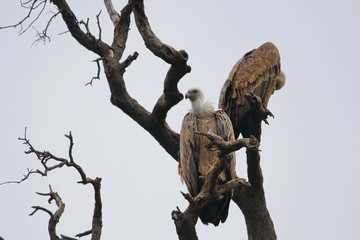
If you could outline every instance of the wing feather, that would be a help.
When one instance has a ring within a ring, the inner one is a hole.
[[[199,173],[201,169],[198,169],[199,165],[199,153],[202,151],[209,151],[200,146],[205,144],[200,141],[201,137],[194,132],[198,130],[197,123],[197,119],[196,115],[192,113],[185,114],[183,121],[180,136],[180,148],[179,171],[180,178],[186,185],[191,195],[195,196],[199,193],[201,185],[199,182]],[[216,126],[217,128],[215,132],[225,140],[228,141],[235,140],[231,121],[224,111],[215,111]],[[235,153],[231,153],[226,156],[230,163],[224,174],[226,181],[233,179],[235,176]],[[209,161],[209,167],[216,159],[204,159],[204,161]],[[216,156],[216,154],[211,154],[208,156]]]
[[[215,152],[209,152],[204,146],[208,140],[203,136],[196,135],[194,131],[205,131],[210,130],[220,136],[226,141],[235,140],[231,121],[224,111],[216,111],[211,119],[206,122],[199,120],[194,113],[190,113],[186,114],[183,120],[180,137],[180,148],[179,173],[183,182],[185,182],[190,194],[195,197],[201,189],[203,183],[199,179],[199,175],[204,175],[213,163],[217,160],[218,156]],[[210,203],[200,214],[201,221],[205,224],[211,223],[216,226],[221,222],[225,222],[228,212],[230,201],[232,196],[232,192],[227,192],[220,201]],[[218,181],[223,183],[235,178],[235,154],[234,152],[225,156],[229,166],[219,175]]]
[[[197,168],[198,162],[198,147],[196,143],[198,136],[194,133],[197,129],[196,122],[196,115],[192,113],[187,113],[183,119],[182,126],[180,136],[180,149],[179,170],[179,174],[183,183],[184,181],[189,191],[192,196],[196,196],[199,191],[198,172]]]
[[[218,112],[217,110],[215,115],[216,119],[218,128],[218,135],[222,137],[225,141],[231,141],[235,140],[232,123],[227,114],[223,111],[219,110]],[[226,170],[225,169],[225,174],[227,177],[227,181],[234,179],[235,175],[236,156],[234,151],[231,153],[225,156],[228,160],[229,164]]]
[[[278,50],[274,44],[267,42],[262,45],[258,48],[247,53],[237,62],[231,71],[221,91],[219,101],[219,108],[225,111],[229,116],[235,129],[235,137],[237,138],[241,131],[241,127],[237,125],[250,110],[250,108],[245,97],[246,94],[253,93],[257,95],[261,98],[264,105],[267,106],[270,97],[275,91],[283,86],[286,79],[280,69],[280,55]],[[280,79],[279,76],[283,76]]]

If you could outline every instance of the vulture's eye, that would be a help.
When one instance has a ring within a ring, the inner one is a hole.
[[[195,93],[196,93],[199,91],[197,90],[192,91]]]

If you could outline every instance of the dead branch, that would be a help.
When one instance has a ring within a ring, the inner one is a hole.
[[[77,240],[79,239],[71,237],[61,234],[60,233],[61,239],[62,240]]]
[[[198,239],[195,227],[196,223],[197,223],[198,215],[194,214],[188,214],[186,211],[182,213],[178,207],[176,211],[175,209],[171,214],[171,216],[174,221],[176,227],[176,231],[179,238],[179,240],[198,240]]]
[[[133,55],[129,55],[121,64],[121,67],[124,69],[126,69],[133,61],[137,59],[138,55],[139,55],[138,52],[134,52]]]
[[[95,204],[92,222],[92,227],[91,232],[92,236],[92,240],[100,240],[101,236],[102,226],[102,208],[101,191],[100,193],[101,185],[101,181],[102,179],[97,177],[95,180],[91,180],[89,181],[92,185],[94,189],[95,194],[94,195],[95,200]]]
[[[252,149],[251,148],[246,150],[247,172],[249,183],[246,187],[234,188],[233,200],[238,206],[244,214],[249,239],[263,239],[276,240],[277,238],[274,226],[268,210],[266,204],[265,194],[263,186],[263,179],[262,170],[260,164],[260,152],[256,148]],[[261,122],[263,121],[268,122],[266,120],[268,116],[273,116],[269,110],[262,103],[261,99],[254,94],[246,95],[246,97],[251,107],[252,125],[250,132],[260,143],[261,135]]]
[[[258,150],[260,144],[255,137],[252,136],[249,138],[238,139],[233,141],[225,141],[219,136],[211,132],[206,133],[202,132],[194,132],[199,135],[205,136],[211,141],[205,146],[211,151],[218,151],[218,157],[222,157],[230,153],[238,150],[244,147],[248,149],[254,150]]]
[[[3,182],[4,183],[0,183],[0,185],[11,184],[15,183],[18,184],[19,184],[26,180],[30,177],[30,175],[34,174],[38,174],[43,175],[43,173],[41,171],[37,170],[33,171],[33,170],[28,168],[27,170],[27,174],[24,174],[22,179],[21,179],[17,181],[16,180]]]
[[[129,0],[132,4],[135,17],[135,21],[138,29],[144,41],[147,48],[155,55],[162,59],[166,62],[170,64],[176,64],[181,62],[186,63],[188,59],[188,54],[184,51],[177,51],[172,47],[163,43],[154,33],[151,28],[147,17],[145,13],[143,0]]]
[[[101,57],[106,57],[111,54],[110,47],[105,43],[99,39],[96,39],[90,32],[88,27],[86,27],[87,24],[84,22],[86,28],[87,33],[83,32],[80,27],[77,19],[75,15],[65,0],[51,0],[53,4],[54,4],[58,7],[59,11],[71,34],[80,44],[89,50],[97,54]]]
[[[263,188],[259,188],[252,185],[247,188],[235,188],[234,194],[232,199],[237,205],[241,210],[244,215],[245,220],[247,228],[248,239],[263,239],[276,240],[277,238],[273,222],[270,215],[266,205],[265,196]],[[256,153],[259,154],[258,150]]]
[[[100,80],[100,72],[101,70],[100,65],[100,61],[105,59],[103,58],[98,58],[92,61],[95,62],[96,62],[97,66],[97,75],[93,77],[92,78],[90,81],[91,82],[86,83],[85,86],[90,85],[92,86],[93,80],[97,79]]]
[[[37,33],[37,38],[33,43],[31,46],[36,45],[41,42],[44,42],[42,43],[46,44],[46,41],[51,41],[51,37],[49,36],[48,35],[48,31],[52,22],[60,13],[61,12],[56,12],[58,13],[53,13],[52,17],[47,21],[47,24],[44,29],[40,32],[38,31],[34,28]]]
[[[69,146],[68,155],[70,159],[70,163],[74,163],[73,155],[72,151],[73,153],[73,144],[74,146],[73,138],[71,132],[70,130],[69,135],[64,134],[66,135],[64,136],[68,138],[70,143],[69,142]]]
[[[250,187],[251,185],[245,180],[247,179],[237,177],[237,178],[234,179],[225,183],[226,184],[219,185],[218,190],[218,192],[222,194],[230,191],[236,189],[245,189]]]
[[[183,94],[180,93],[178,89],[178,83],[182,77],[191,71],[191,67],[184,63],[180,63],[178,64],[172,64],[167,74],[165,79],[164,84],[163,94],[159,98],[154,107],[152,111],[152,115],[160,121],[158,122],[164,122],[166,118],[167,114],[169,110],[183,99]],[[184,54],[187,55],[185,51]]]
[[[131,4],[127,4],[121,11],[121,15],[119,15],[119,20],[115,19],[113,22],[115,26],[114,31],[114,37],[113,41],[111,45],[111,49],[112,49],[114,54],[113,57],[113,61],[117,63],[119,62],[122,57],[126,47],[126,43],[128,35],[128,32],[130,28],[130,16],[132,12],[132,8]],[[115,11],[111,3],[111,12]],[[110,0],[107,1],[105,0],[105,4],[108,2],[112,3],[111,2]]]
[[[98,39],[101,40],[102,33],[102,29],[100,25],[100,22],[99,17],[102,11],[100,9],[100,11],[96,16],[98,29],[99,31],[99,35]]]
[[[31,208],[34,208],[34,211],[29,214],[29,216],[33,216],[38,210],[41,210],[49,214],[51,218],[53,215],[53,213],[49,210],[45,208],[38,206],[34,206]]]
[[[51,41],[51,36],[48,34],[51,24],[60,13],[59,11],[55,12],[51,10],[49,11],[52,15],[46,22],[46,26],[40,32],[35,26],[35,22],[37,22],[43,14],[47,6],[48,0],[30,0],[25,2],[22,0],[20,0],[20,4],[22,8],[28,9],[27,15],[21,19],[18,23],[1,27],[0,26],[0,30],[8,28],[15,28],[20,27],[19,34],[20,36],[31,28],[36,32],[36,37],[35,41],[31,45],[31,47],[37,45],[41,42],[45,43]]]
[[[94,38],[95,38],[91,33],[89,27],[89,18],[87,18],[86,22],[83,20],[82,19],[79,23],[80,25],[84,25],[86,32],[86,34],[92,36]]]
[[[20,35],[21,35],[25,32],[31,27],[33,26],[33,25],[39,18],[43,12],[46,6],[47,2],[47,0],[42,0],[40,1],[36,0],[32,0],[25,2],[24,2],[21,0],[20,1],[20,5],[24,8],[29,9],[28,14],[22,19],[18,22],[18,23],[2,27],[0,27],[0,31],[2,29],[11,28],[15,28],[19,26],[20,26],[19,36]],[[29,19],[30,19],[33,12],[40,7],[42,7],[37,14],[33,20],[23,29],[23,24]]]
[[[183,57],[187,54],[178,52],[176,56],[173,56],[175,60],[173,65],[169,71],[168,76],[172,76],[167,78],[164,91],[165,97],[160,97],[161,101],[156,104],[152,113],[148,111],[129,95],[126,88],[123,75],[129,63],[135,59],[136,53],[132,57],[120,64],[119,63],[125,48],[125,44],[127,39],[130,21],[130,16],[131,12],[137,11],[137,13],[141,12],[141,14],[135,15],[139,32],[151,31],[153,35],[144,35],[145,42],[161,41],[157,38],[152,40],[146,38],[152,38],[155,36],[151,30],[144,12],[142,4],[134,6],[134,3],[130,0],[128,5],[125,6],[121,12],[120,20],[115,27],[114,40],[111,46],[113,54],[103,62],[106,76],[108,81],[111,93],[111,103],[118,107],[152,135],[160,144],[173,158],[177,160],[179,148],[179,135],[170,128],[165,121],[166,114],[168,110],[182,99],[182,95],[177,89],[177,82],[185,73],[179,73],[180,68],[184,72],[189,72],[189,67],[185,68],[187,58]],[[152,51],[161,52],[164,47],[162,42],[157,42],[151,50]]]
[[[80,238],[91,234],[92,232],[92,230],[87,230],[89,231],[86,231],[82,233],[77,234],[77,235],[75,236]]]
[[[86,184],[92,184],[94,191],[94,198],[95,202],[91,232],[93,240],[100,240],[102,227],[102,210],[101,187],[101,180],[103,179],[97,177],[94,179],[87,177],[82,167],[75,162],[73,155],[73,149],[74,143],[72,134],[70,133],[64,136],[69,139],[69,145],[68,154],[69,160],[64,158],[58,157],[47,151],[39,151],[34,148],[27,136],[25,127],[24,138],[19,138],[29,149],[25,154],[35,154],[38,159],[44,168],[44,170],[28,170],[28,173],[19,181],[10,181],[1,184],[12,183],[20,183],[26,180],[32,174],[37,173],[43,176],[46,176],[48,172],[65,166],[75,168],[82,179],[77,183]],[[38,206],[34,206],[34,211],[30,215],[34,214],[39,210],[46,212],[50,215],[49,228],[50,239],[61,239],[56,234],[55,227],[60,218],[65,206],[57,193],[53,192],[50,185],[50,193],[37,193],[38,195],[45,196],[49,196],[49,204],[54,199],[59,209],[54,214],[45,208]],[[88,230],[80,236],[83,236],[90,234]],[[70,239],[65,236],[61,236],[65,239]],[[55,164],[50,164],[55,161]]]
[[[184,50],[178,51],[172,47],[162,42],[151,29],[148,19],[145,13],[143,0],[134,0],[129,2],[131,2],[133,6],[133,10],[137,27],[144,41],[146,46],[152,53],[171,65],[164,82],[164,88],[163,93],[158,100],[153,109],[152,114],[159,122],[164,122],[168,111],[179,102],[183,99],[183,95],[179,91],[177,85],[180,80],[183,76],[191,71],[191,67],[187,65],[188,55]]]
[[[118,12],[115,9],[113,5],[111,0],[104,0],[104,3],[105,5],[111,20],[113,22],[114,26],[116,26],[120,20],[120,16]]]
[[[53,213],[49,210],[45,208],[38,206],[33,206],[34,210],[30,215],[31,216],[33,215],[39,210],[43,211],[49,214],[50,216],[48,227],[49,235],[51,240],[56,240],[61,239],[57,236],[56,231],[56,226],[60,219],[64,211],[65,207],[65,205],[58,194],[52,190],[51,186],[49,186],[50,192],[48,193],[37,193],[38,195],[45,196],[49,196],[49,200],[48,201],[50,205],[53,200],[55,200],[55,202],[58,207],[58,209]]]

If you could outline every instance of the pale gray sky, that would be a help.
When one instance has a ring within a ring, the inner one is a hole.
[[[279,239],[301,239],[354,240],[359,238],[360,193],[358,143],[360,113],[356,104],[359,100],[360,12],[360,2],[356,0],[287,1],[283,0],[227,1],[166,1],[154,0],[145,2],[147,14],[153,29],[161,40],[178,49],[185,49],[188,53],[192,72],[184,77],[178,86],[182,92],[193,86],[201,87],[207,96],[216,106],[220,89],[234,63],[245,53],[267,41],[273,42],[280,49],[283,70],[288,77],[284,88],[272,97],[269,107],[275,116],[263,130],[261,152],[267,202]],[[177,164],[158,144],[152,137],[118,109],[111,105],[109,90],[104,75],[90,87],[83,87],[97,72],[96,64],[90,62],[98,57],[81,47],[69,34],[56,35],[67,30],[60,17],[52,25],[52,41],[44,46],[30,47],[36,33],[32,28],[19,38],[17,29],[0,30],[1,67],[0,108],[1,114],[0,135],[0,182],[20,179],[27,169],[40,167],[35,158],[24,154],[25,147],[16,138],[23,136],[25,126],[32,144],[42,150],[49,150],[60,156],[67,156],[68,140],[62,136],[71,130],[75,139],[74,156],[90,177],[102,176],[103,216],[103,239],[176,239],[177,235],[170,214],[178,205],[183,211],[187,205],[179,190],[185,191],[177,174]],[[59,193],[66,205],[65,212],[58,226],[58,233],[72,236],[90,228],[93,205],[92,187],[76,184],[80,177],[73,170],[64,168],[45,178],[35,176],[20,185],[0,185],[0,235],[5,239],[47,239],[48,215],[41,212],[29,218],[32,205],[40,205],[54,210],[56,206],[48,205],[46,198],[38,196],[34,192],[47,192],[49,183]],[[169,66],[146,49],[133,23],[125,55],[138,51],[140,56],[127,70],[125,77],[129,92],[150,111],[162,91],[162,82]],[[240,210],[232,206],[227,222],[216,228],[197,223],[199,239],[217,239],[224,236],[246,239],[246,227]],[[112,25],[106,14],[102,1],[69,1],[79,19],[90,18],[92,30],[96,33],[96,14],[102,9],[101,22],[104,40],[108,42],[112,39]],[[18,6],[18,1],[3,0],[0,10],[0,26],[17,22],[26,12]],[[170,111],[168,118],[170,126],[178,132],[183,116],[190,107],[189,101],[182,101]],[[237,152],[237,171],[245,178],[244,151]],[[119,11],[127,1],[113,1]],[[42,18],[35,26],[40,30],[47,22]]]

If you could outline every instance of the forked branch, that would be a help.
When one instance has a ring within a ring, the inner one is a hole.
[[[153,136],[174,159],[177,160],[179,148],[179,135],[170,128],[165,121],[168,111],[176,104],[184,98],[178,90],[177,85],[179,81],[186,73],[190,72],[190,67],[186,64],[188,56],[185,51],[177,51],[171,47],[161,42],[152,31],[144,10],[144,6],[142,1],[134,1],[130,0],[121,12],[120,19],[115,27],[114,39],[111,48],[114,54],[113,58],[107,58],[104,62],[105,73],[108,81],[111,93],[111,102],[129,116]],[[124,74],[129,64],[139,55],[135,53],[120,64],[119,62],[123,53],[127,39],[130,21],[130,15],[132,11],[134,14],[137,27],[148,49],[166,62],[170,63],[171,65],[164,82],[164,88],[163,93],[155,105],[152,112],[148,111],[133,98],[131,97],[126,88],[124,78]]]
[[[102,211],[101,188],[101,178],[96,177],[95,179],[89,178],[84,171],[81,166],[76,163],[73,154],[74,141],[71,132],[64,136],[69,139],[68,159],[59,157],[58,157],[47,151],[39,151],[34,148],[27,137],[25,128],[25,133],[23,138],[18,138],[30,149],[25,152],[27,154],[35,154],[37,158],[41,163],[44,169],[28,170],[28,173],[19,181],[9,181],[2,184],[11,183],[19,183],[25,181],[32,174],[38,173],[42,176],[47,176],[48,172],[61,168],[64,166],[75,168],[81,179],[78,183],[84,184],[90,184],[93,186],[95,203],[94,211],[92,221],[92,226],[91,230],[85,232],[77,235],[82,236],[89,235],[91,232],[93,240],[100,240],[102,227]],[[67,239],[71,239],[64,235],[59,238],[56,233],[56,225],[64,211],[65,205],[58,194],[52,191],[50,186],[50,193],[37,193],[40,195],[45,196],[49,196],[49,204],[54,199],[59,209],[54,214],[45,208],[38,206],[34,206],[34,211],[29,215],[31,215],[40,210],[46,212],[50,215],[49,228],[50,239]]]
[[[56,230],[56,226],[60,219],[65,209],[65,205],[58,194],[52,190],[51,186],[49,186],[50,192],[48,193],[37,193],[38,195],[45,196],[49,196],[49,197],[48,201],[50,205],[53,200],[54,200],[58,208],[54,213],[47,209],[39,206],[33,206],[34,211],[30,214],[30,216],[34,215],[36,212],[40,210],[45,212],[49,214],[50,216],[49,222],[48,225],[48,229],[49,235],[51,240],[57,240],[61,239],[57,236]]]
[[[178,51],[172,47],[162,42],[155,34],[152,30],[145,12],[143,0],[132,0],[133,10],[137,27],[144,41],[146,46],[152,53],[171,65],[164,82],[164,86],[163,95],[159,98],[152,111],[152,115],[160,121],[158,122],[164,122],[168,111],[179,102],[183,99],[183,95],[179,91],[177,85],[180,80],[183,76],[191,71],[191,67],[187,65],[188,55],[184,50]]]
[[[82,31],[79,24],[80,23],[77,19],[75,15],[65,0],[51,0],[51,2],[57,6],[68,29],[73,37],[83,46],[89,50],[97,54],[101,57],[106,57],[111,55],[110,47],[102,41],[100,39],[96,39],[90,32],[87,27],[87,32]]]
[[[211,151],[218,151],[218,155],[219,157],[223,157],[228,154],[232,152],[236,151],[244,147],[248,149],[254,150],[258,150],[260,144],[255,137],[251,136],[248,138],[239,139],[231,141],[225,141],[219,136],[211,132],[206,133],[202,132],[194,132],[199,135],[205,136],[211,141],[205,146]]]
[[[0,27],[0,29],[13,28],[20,26],[20,30],[19,35],[21,35],[34,25],[33,24],[39,19],[39,18],[44,11],[45,8],[47,4],[47,0],[40,0],[42,1],[36,0],[32,0],[24,2],[23,0],[20,0],[20,4],[23,8],[28,9],[28,14],[22,19],[18,22],[18,23],[6,26]],[[32,21],[28,25],[24,27],[23,28],[24,23],[28,20]],[[37,11],[38,9],[38,11],[35,15],[34,19],[30,20],[30,19],[35,11]]]

